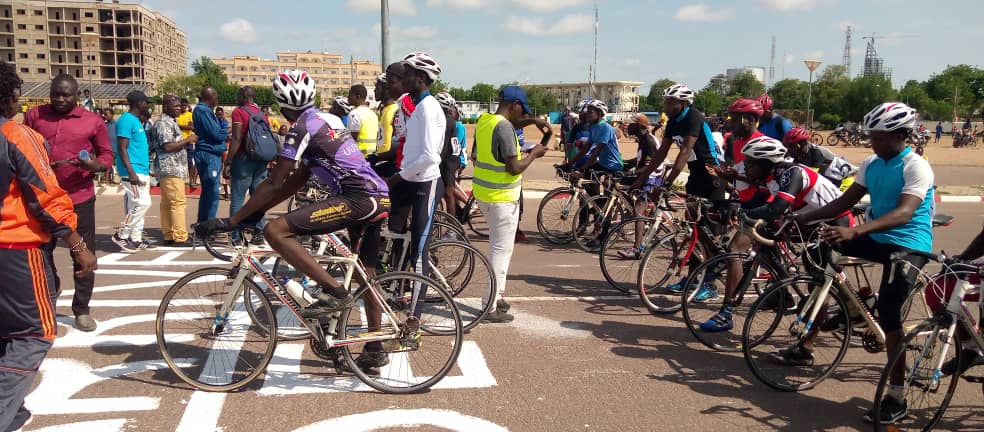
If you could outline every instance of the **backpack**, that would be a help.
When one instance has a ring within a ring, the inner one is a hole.
[[[270,162],[277,157],[278,142],[274,137],[269,125],[259,109],[256,113],[251,113],[246,134],[244,151],[246,156],[253,160]]]

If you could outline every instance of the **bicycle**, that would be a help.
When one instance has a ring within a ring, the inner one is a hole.
[[[724,232],[720,211],[711,211],[717,206],[707,199],[686,194],[686,204],[689,215],[681,230],[663,236],[655,240],[644,256],[640,265],[636,284],[638,296],[649,311],[654,314],[668,314],[677,312],[682,306],[680,295],[692,260],[699,264],[709,257],[726,252],[727,239]],[[666,282],[676,278],[679,291],[664,290]]]
[[[571,234],[579,248],[588,253],[598,252],[612,225],[623,221],[634,216],[635,210],[632,204],[635,200],[630,198],[623,190],[616,186],[622,177],[622,173],[614,173],[601,179],[602,190],[606,190],[609,192],[590,197],[582,201],[574,218],[572,219]]]
[[[853,285],[839,264],[839,254],[832,252],[830,262],[816,262],[812,254],[807,254],[811,259],[805,262],[813,271],[793,275],[770,285],[751,306],[742,329],[741,344],[744,359],[757,379],[772,388],[783,391],[798,391],[810,389],[831,375],[841,362],[849,346],[854,331],[862,332],[861,344],[868,353],[878,353],[884,349],[885,335],[876,318],[877,308],[862,300],[858,288]],[[903,304],[901,313],[904,329],[930,315],[918,280]],[[811,344],[813,360],[807,364],[796,366],[780,364],[773,360],[777,350]],[[774,245],[774,241],[761,236],[756,229],[765,222],[760,220],[753,224],[754,229],[748,232],[755,242],[768,246]],[[807,297],[795,304],[787,293],[791,291],[810,292]],[[808,242],[810,250],[819,250],[822,242],[817,234],[815,241]]]
[[[537,211],[537,230],[548,242],[559,245],[565,245],[575,241],[571,233],[572,213],[578,210],[582,203],[587,201],[590,197],[584,189],[585,185],[589,183],[598,183],[597,175],[593,170],[587,174],[591,178],[586,180],[572,174],[567,166],[561,165],[554,165],[556,176],[568,182],[569,185],[556,188],[550,191],[542,198]]]
[[[683,207],[682,203],[674,202],[678,197],[674,192],[661,193],[653,203],[648,201],[648,194],[641,196],[648,203],[647,212],[641,216],[625,220],[612,228],[603,242],[599,251],[600,268],[605,279],[611,287],[630,295],[637,288],[638,270],[647,251],[654,246],[655,240],[682,229],[683,222],[674,214]],[[626,251],[631,251],[632,255],[627,255]]]
[[[297,299],[261,265],[259,260],[270,255],[256,252],[254,246],[246,242],[238,242],[234,247],[236,254],[231,268],[213,267],[196,270],[178,280],[164,295],[156,315],[156,331],[158,346],[169,368],[185,383],[203,391],[231,391],[247,385],[263,373],[272,358],[277,342],[277,322],[270,301],[257,284],[262,281],[310,335],[310,347],[319,357],[334,362],[336,369],[347,369],[371,388],[387,393],[412,393],[426,390],[444,378],[455,364],[461,348],[463,333],[458,311],[450,295],[434,280],[415,273],[394,272],[370,278],[358,258],[343,247],[341,256],[323,257],[324,261],[344,270],[342,286],[349,290],[354,274],[363,282],[353,295],[356,303],[351,308],[316,319],[304,319]],[[364,371],[354,361],[368,342],[380,342],[390,362],[377,370]],[[380,320],[364,313],[369,302],[382,309]],[[224,257],[207,241],[203,244],[210,254],[220,259]],[[418,302],[415,294],[425,292],[430,301]],[[423,348],[431,348],[437,353],[431,354]]]
[[[950,404],[961,379],[974,383],[984,383],[984,376],[969,376],[964,373],[979,362],[971,360],[970,353],[984,349],[984,336],[968,306],[968,302],[980,302],[981,279],[984,269],[978,265],[950,263],[944,255],[920,253],[925,259],[942,264],[942,270],[927,283],[926,295],[934,312],[932,316],[907,333],[889,359],[881,374],[874,399],[873,419],[880,419],[882,402],[886,397],[892,371],[900,364],[905,368],[904,400],[909,402],[907,416],[894,425],[897,429],[930,431],[939,425]],[[960,418],[943,425],[945,429],[955,429],[961,426]],[[875,431],[885,430],[883,425],[875,421]],[[898,259],[895,264],[909,266],[907,262]],[[927,274],[918,269],[921,278]]]

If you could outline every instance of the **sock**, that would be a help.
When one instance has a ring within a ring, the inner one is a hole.
[[[894,399],[899,402],[904,402],[904,397],[905,385],[889,385],[886,394]]]

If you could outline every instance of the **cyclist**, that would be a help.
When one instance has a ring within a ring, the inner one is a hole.
[[[840,196],[840,192],[834,184],[808,167],[794,162],[787,158],[787,149],[778,141],[762,134],[746,143],[742,149],[745,178],[752,184],[764,188],[756,188],[757,194],[743,202],[746,217],[774,221],[782,216],[787,210],[800,211],[809,211],[821,208]],[[700,325],[701,329],[708,332],[726,331],[733,329],[733,300],[742,271],[740,260],[736,269],[734,265],[729,267],[725,287],[725,295],[722,308],[715,316]],[[839,215],[833,223],[843,226],[850,226],[852,222],[850,209]],[[732,244],[738,243],[738,237],[746,235],[737,234]],[[744,245],[746,251],[749,243],[745,240]]]
[[[314,302],[303,311],[304,318],[314,318],[351,307],[354,299],[309,253],[297,240],[297,236],[329,233],[348,228],[353,241],[362,235],[359,256],[367,272],[372,276],[378,257],[380,225],[369,222],[389,210],[388,186],[374,171],[360,152],[354,138],[335,115],[321,112],[314,104],[316,89],[314,80],[304,70],[288,70],[278,74],[273,83],[273,93],[285,118],[293,124],[286,137],[284,148],[275,169],[243,206],[229,218],[207,220],[194,227],[198,236],[207,236],[218,231],[228,231],[231,227],[248,224],[301,189],[312,174],[331,190],[331,198],[292,211],[267,224],[264,230],[265,238],[271,247],[296,269],[318,283],[321,289]],[[359,362],[360,367],[379,367],[388,362],[381,343],[366,345],[368,353]],[[366,305],[370,327],[377,329],[381,319],[381,307],[371,302]]]
[[[388,66],[384,74],[385,84],[384,92],[386,101],[393,100],[393,104],[385,105],[381,120],[383,124],[383,141],[385,149],[381,149],[376,153],[368,155],[367,158],[375,170],[381,177],[386,178],[393,176],[399,169],[399,164],[402,158],[402,145],[406,136],[405,119],[413,111],[413,105],[410,97],[406,95],[403,89],[402,78],[404,74],[404,64],[399,61]],[[392,117],[387,117],[389,110],[392,110]]]
[[[846,191],[854,182],[858,169],[845,159],[836,155],[828,149],[809,143],[810,132],[803,127],[795,127],[787,132],[782,141],[789,151],[789,155],[797,162],[816,170],[822,175],[839,187],[841,191]]]
[[[402,88],[408,92],[402,99],[410,99],[413,105],[412,112],[402,108],[397,115],[399,121],[405,128],[405,137],[401,146],[402,158],[399,162],[400,171],[387,179],[393,198],[393,206],[389,223],[390,230],[395,233],[406,233],[409,216],[411,236],[410,261],[414,263],[416,271],[425,275],[429,273],[429,263],[428,250],[430,229],[436,204],[444,195],[440,168],[446,132],[447,119],[438,101],[429,93],[429,87],[439,76],[442,67],[428,53],[414,52],[404,56],[403,63]],[[400,243],[394,247],[403,247]]]
[[[462,166],[461,162],[464,158],[462,154],[462,148],[460,135],[464,133],[464,127],[458,120],[459,113],[456,101],[448,92],[441,92],[435,96],[445,113],[447,126],[444,138],[444,145],[441,155],[441,177],[444,184],[444,200],[445,208],[449,213],[457,209],[457,202],[466,203],[468,198],[466,194],[457,187],[457,176]],[[459,131],[458,125],[462,126]]]
[[[932,248],[932,220],[934,174],[928,162],[914,153],[905,143],[915,124],[916,110],[897,102],[881,103],[864,116],[863,125],[870,135],[871,147],[875,154],[864,161],[859,169],[855,182],[842,196],[822,208],[799,216],[800,224],[815,220],[831,218],[851,209],[866,194],[870,194],[871,208],[868,222],[854,227],[827,227],[820,233],[824,240],[835,244],[837,249],[845,256],[856,257],[883,264],[877,309],[881,326],[886,333],[886,353],[893,354],[903,334],[901,328],[901,308],[914,282],[915,275],[904,266],[893,266],[890,258],[893,253],[911,251],[931,252]],[[891,373],[888,394],[881,407],[882,418],[876,420],[883,424],[895,422],[907,416],[907,407],[903,397],[904,361]],[[783,364],[795,365],[812,363],[812,355],[807,347],[793,346],[777,353],[774,360]],[[925,258],[909,254],[903,259],[919,269],[927,263]],[[872,421],[872,410],[865,414],[866,420]]]
[[[587,105],[590,99],[585,99],[578,103],[576,108],[578,119],[566,138],[567,144],[565,147],[565,165],[572,166],[577,161],[576,157],[583,149],[587,148],[590,141],[590,125],[586,120],[584,113]]]
[[[758,129],[764,134],[780,141],[782,140],[786,132],[793,128],[790,121],[773,112],[774,100],[767,94],[762,94],[757,99],[761,104],[764,110]]]
[[[581,150],[575,158],[575,168],[583,172],[591,170],[607,173],[620,172],[623,168],[623,163],[614,128],[605,120],[609,110],[607,106],[602,100],[592,100],[587,102],[582,116],[589,127],[590,135],[588,147]],[[585,185],[586,192],[591,196],[600,195],[600,184]],[[608,226],[599,227],[603,230],[595,239],[589,241],[588,245],[592,246],[598,243],[605,237]]]
[[[628,135],[636,137],[638,144],[637,158],[626,162],[635,168],[636,179],[631,185],[632,190],[642,190],[647,193],[660,186],[662,171],[660,166],[653,163],[655,155],[660,146],[660,142],[650,131],[650,124],[648,118],[645,114],[639,113],[633,117],[633,121],[626,128]],[[644,222],[637,222],[635,232],[635,243],[633,247],[626,248],[618,251],[618,255],[624,259],[641,259],[640,246],[644,232]],[[646,204],[644,200],[638,200],[635,204],[635,210],[637,214],[642,214],[645,210]]]
[[[353,109],[346,96],[336,96],[333,100],[332,106],[329,110],[329,113],[339,117],[342,121],[343,125],[348,126],[349,120],[349,115]]]

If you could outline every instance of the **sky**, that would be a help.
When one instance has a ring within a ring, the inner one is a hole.
[[[824,65],[841,63],[847,25],[854,27],[851,76],[859,74],[868,42],[861,37],[876,35],[875,48],[894,71],[894,84],[900,86],[909,79],[925,80],[948,65],[969,64],[984,67],[984,26],[980,26],[980,0],[948,0],[940,2],[893,0],[599,0],[599,20],[597,81],[644,81],[643,93],[656,80],[667,78],[700,89],[712,76],[733,67],[770,65],[771,36],[776,36],[775,78],[809,78],[803,59],[819,59]],[[467,88],[478,82],[511,83],[586,82],[594,56],[594,0],[390,0],[391,20],[390,61],[412,51],[430,52],[443,67],[442,79],[452,85]],[[255,55],[271,59],[277,51],[325,51],[380,62],[380,0],[294,0],[289,2],[245,0],[144,0],[145,5],[174,19],[187,35],[189,61],[202,56]]]

